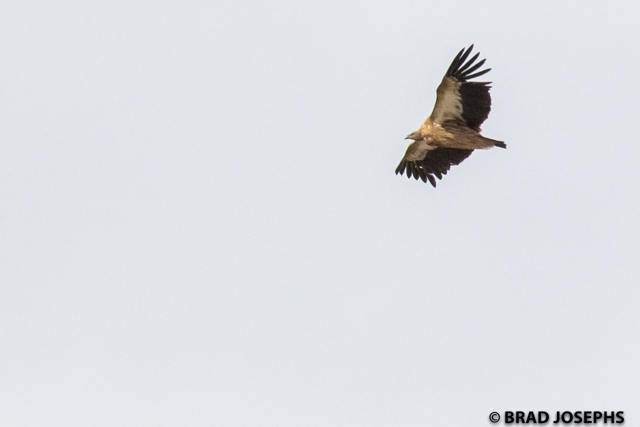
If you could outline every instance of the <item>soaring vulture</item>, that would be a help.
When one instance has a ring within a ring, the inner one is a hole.
[[[397,175],[406,172],[408,178],[422,179],[425,183],[429,181],[435,188],[436,182],[434,176],[441,180],[453,164],[458,165],[471,154],[474,149],[489,148],[494,146],[506,148],[506,143],[480,136],[481,125],[487,118],[491,109],[490,82],[469,82],[474,78],[488,73],[490,68],[476,72],[484,63],[484,59],[476,63],[479,53],[467,60],[473,48],[473,44],[468,48],[460,51],[451,64],[437,90],[437,99],[432,113],[418,129],[405,138],[415,140],[409,146],[404,157],[395,171]]]

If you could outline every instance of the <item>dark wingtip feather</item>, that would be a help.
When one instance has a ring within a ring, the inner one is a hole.
[[[479,57],[480,53],[478,52],[461,67],[460,67],[458,71],[460,74],[464,74],[469,66],[471,66],[478,57]]]
[[[458,165],[471,154],[473,150],[468,149],[440,148],[434,150],[430,150],[422,160],[410,161],[403,159],[395,172],[402,174],[405,169],[408,180],[412,177],[416,180],[421,180],[429,183],[435,188],[437,185],[436,177],[440,181],[444,175],[446,175],[451,166]],[[505,144],[501,141],[493,141],[497,147]]]
[[[472,67],[467,70],[461,70],[460,72],[465,78],[476,70],[480,68],[486,61],[486,59],[483,59]]]
[[[474,46],[473,44],[466,49],[462,49],[454,59],[444,77],[452,77],[462,82],[466,82],[468,80],[482,75],[490,71],[490,69],[484,70],[472,75],[472,73],[481,67],[486,62],[485,58],[475,65],[475,62],[478,58],[480,54],[478,51],[471,59],[467,60]]]
[[[445,75],[448,76],[452,74],[453,72],[457,67],[458,61],[462,55],[465,49],[463,48],[456,56],[452,62],[450,66]]]
[[[467,49],[459,60],[458,62],[458,66],[455,68],[459,68],[467,59],[470,54],[473,47],[473,45]]]
[[[491,68],[489,68],[476,73],[471,75],[465,76],[465,79],[468,80],[481,76],[491,71]]]

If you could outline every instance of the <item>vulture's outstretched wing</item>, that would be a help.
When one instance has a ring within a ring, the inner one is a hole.
[[[460,164],[464,160],[471,154],[473,150],[449,148],[444,148],[440,147],[427,151],[425,157],[421,160],[406,160],[407,155],[397,167],[396,174],[403,174],[405,170],[408,178],[414,177],[417,181],[418,177],[425,182],[429,181],[436,188],[436,182],[434,175],[439,179],[448,172],[451,166]]]
[[[460,51],[451,64],[437,90],[437,99],[431,117],[434,122],[441,124],[450,120],[462,122],[476,131],[480,131],[480,126],[488,117],[491,107],[490,89],[489,82],[469,82],[468,80],[484,75],[491,70],[490,68],[476,72],[484,63],[485,59],[475,63],[479,53],[466,61],[473,48],[473,44],[468,48]]]

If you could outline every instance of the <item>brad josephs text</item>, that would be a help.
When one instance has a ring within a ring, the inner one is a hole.
[[[624,423],[624,411],[578,411],[574,412],[568,411],[561,412],[556,410],[554,424],[563,423],[589,424],[601,422],[606,423]],[[505,411],[504,418],[505,424],[518,423],[536,423],[543,424],[549,422],[549,413],[545,411],[540,411],[536,412],[532,411],[527,412],[521,411]]]

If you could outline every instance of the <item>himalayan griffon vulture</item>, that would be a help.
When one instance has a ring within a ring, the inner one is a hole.
[[[468,49],[462,49],[452,62],[437,90],[437,99],[432,113],[417,131],[411,133],[405,138],[415,140],[409,146],[404,157],[396,170],[396,174],[402,174],[406,171],[407,177],[429,181],[435,188],[436,182],[434,176],[441,180],[452,165],[458,165],[470,155],[474,149],[490,148],[494,146],[506,148],[506,143],[480,136],[481,125],[487,118],[491,109],[490,82],[472,82],[468,80],[488,73],[490,68],[476,72],[484,63],[484,59],[475,64],[479,52],[467,61],[473,48],[472,44]]]

